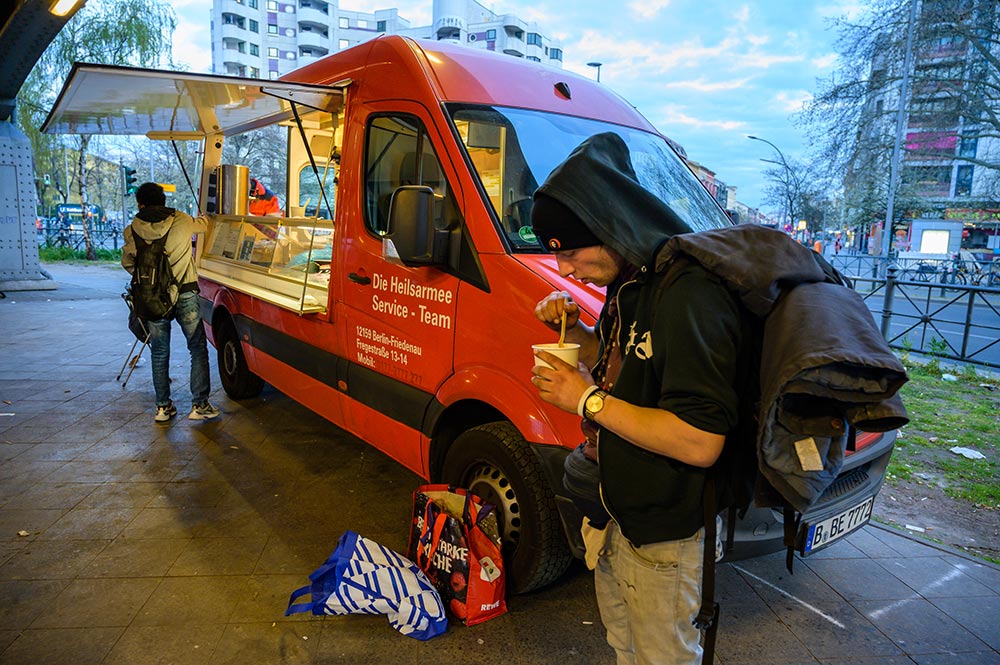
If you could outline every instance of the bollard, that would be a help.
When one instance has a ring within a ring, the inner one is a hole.
[[[884,300],[883,304],[881,324],[881,332],[884,338],[888,341],[889,337],[889,329],[891,320],[893,299],[896,279],[896,274],[898,269],[895,264],[890,264],[887,269]]]

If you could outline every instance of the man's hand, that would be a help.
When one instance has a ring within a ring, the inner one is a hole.
[[[570,413],[577,413],[577,408],[581,397],[586,389],[595,384],[594,380],[585,365],[581,363],[574,367],[553,354],[545,351],[537,351],[538,357],[551,365],[554,369],[538,365],[532,368],[532,384],[539,390],[539,396],[542,400]]]
[[[562,291],[550,293],[535,306],[535,316],[551,329],[558,332],[561,328],[561,320],[564,310],[566,314],[566,324],[567,330],[574,328],[579,320],[580,314],[579,306],[572,299],[569,293]]]

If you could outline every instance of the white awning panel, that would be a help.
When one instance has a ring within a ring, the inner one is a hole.
[[[211,75],[77,63],[74,67],[42,129],[47,134],[147,135],[151,138],[195,139],[219,132],[227,136],[292,118],[291,102],[336,113],[344,103],[341,85],[330,87]]]

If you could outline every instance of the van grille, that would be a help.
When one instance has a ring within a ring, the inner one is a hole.
[[[858,488],[867,484],[869,480],[869,475],[867,471],[868,466],[867,464],[853,470],[849,473],[841,476],[831,485],[824,491],[817,503],[821,504],[835,500],[843,495],[848,494],[854,491]]]

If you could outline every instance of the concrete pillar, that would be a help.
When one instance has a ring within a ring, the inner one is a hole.
[[[31,146],[29,140],[13,123],[0,121],[0,291],[36,290],[57,288],[55,283],[43,274],[40,266],[36,225],[36,191],[33,181],[33,167]]]

